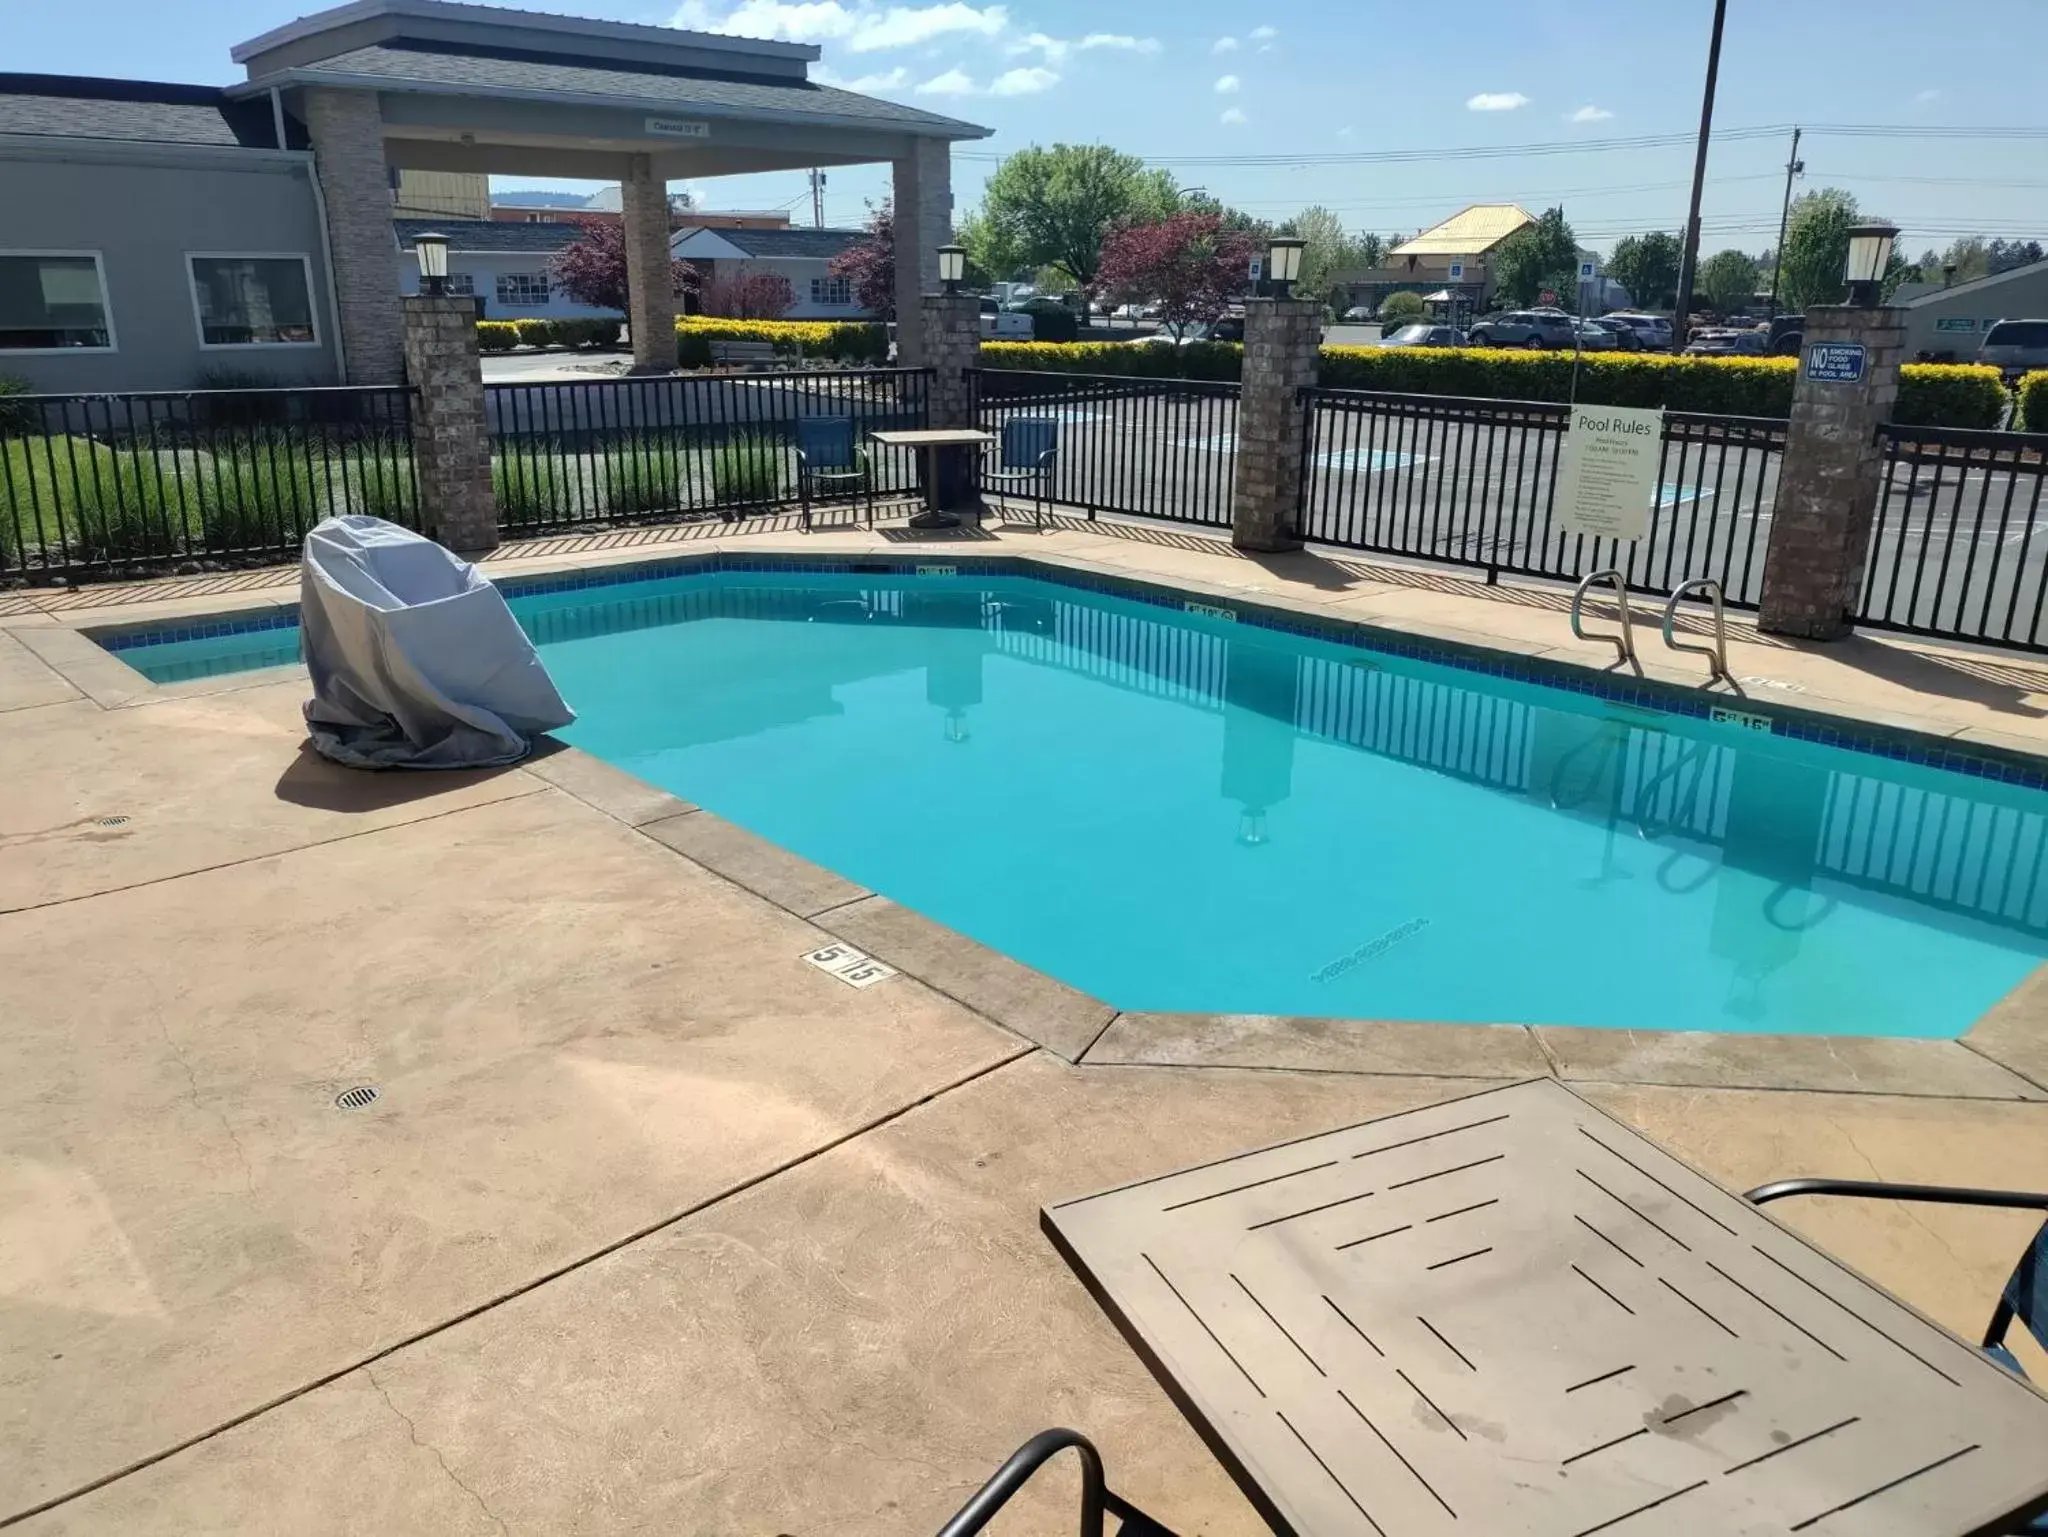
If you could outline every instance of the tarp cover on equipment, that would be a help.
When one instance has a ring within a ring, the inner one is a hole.
[[[313,746],[325,757],[353,767],[443,769],[504,765],[523,758],[536,735],[575,720],[497,588],[472,565],[427,538],[378,518],[352,515],[325,519],[306,537],[302,558],[300,618],[302,645],[314,692],[303,708]]]

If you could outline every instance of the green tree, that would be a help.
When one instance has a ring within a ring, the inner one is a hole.
[[[1830,187],[1803,194],[1792,203],[1783,251],[1780,310],[1797,313],[1812,305],[1839,303],[1845,292],[1844,274],[1850,228],[1859,221],[1855,196],[1842,189]]]
[[[1516,231],[1495,248],[1492,257],[1497,289],[1514,305],[1525,306],[1535,302],[1546,285],[1563,294],[1574,290],[1579,247],[1560,206],[1546,211],[1537,221]]]
[[[1954,281],[1962,282],[1991,275],[1991,253],[1985,238],[1970,235],[1954,240],[1943,255],[1940,265],[1944,267],[1951,266],[1955,268]]]
[[[1411,291],[1398,291],[1388,295],[1380,304],[1378,313],[1383,326],[1389,329],[1422,319],[1426,311],[1426,306],[1421,296]]]
[[[1294,235],[1306,241],[1296,293],[1305,298],[1329,299],[1333,277],[1377,265],[1377,253],[1368,253],[1364,240],[1352,238],[1334,213],[1315,204],[1281,226],[1281,233]]]
[[[1741,309],[1757,291],[1759,280],[1758,263],[1752,258],[1738,250],[1723,250],[1708,258],[1700,265],[1697,276],[1698,292],[1718,312],[1725,315]]]
[[[1085,292],[1095,287],[1104,239],[1119,226],[1142,221],[1156,221],[1180,210],[1183,199],[1169,172],[1147,169],[1141,160],[1100,145],[1054,145],[1049,148],[1034,146],[1009,156],[988,180],[980,213],[969,222],[988,254],[1009,260],[981,263],[992,272],[1016,265],[1051,266],[1066,274]]]
[[[1640,307],[1668,307],[1674,300],[1681,259],[1681,249],[1677,237],[1665,231],[1652,231],[1640,236],[1627,236],[1618,242],[1606,265],[1606,275],[1627,289],[1633,302]]]

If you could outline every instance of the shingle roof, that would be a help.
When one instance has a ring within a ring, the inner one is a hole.
[[[988,130],[954,119],[827,86],[749,76],[692,71],[627,69],[598,61],[572,61],[518,53],[372,45],[283,71],[284,79],[369,78],[445,93],[604,98],[659,107],[695,109],[722,116],[771,115],[797,119],[854,120],[901,128],[921,128],[951,137],[984,137]]]
[[[804,228],[761,229],[714,229],[719,238],[755,257],[799,257],[830,258],[838,255],[863,237],[864,231],[852,230]]]
[[[2003,272],[1936,288],[1903,301],[1894,298],[1894,303],[1903,303],[1904,307],[1918,307],[1930,305],[1940,300],[1978,293],[1986,289],[2003,285],[2013,280],[2048,275],[2048,260],[2009,269]]]
[[[421,233],[434,232],[447,236],[451,252],[480,252],[553,254],[574,243],[585,231],[585,227],[571,222],[507,222],[452,219],[398,219],[393,221],[395,237],[401,249],[410,250]]]
[[[1394,256],[1476,256],[1484,253],[1521,227],[1535,222],[1532,216],[1515,204],[1480,204],[1470,206],[1437,225],[1394,247],[1390,254]]]
[[[231,101],[219,88],[178,84],[49,75],[0,73],[0,133],[227,147],[275,149],[273,118],[267,100]],[[302,125],[287,117],[287,146],[295,150],[308,147]]]

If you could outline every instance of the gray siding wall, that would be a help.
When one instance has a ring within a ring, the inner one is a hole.
[[[1956,290],[1925,296],[1906,307],[1908,359],[1920,351],[1955,353],[1957,362],[1973,362],[1987,330],[2000,319],[2048,319],[2048,271],[2027,271],[2003,281],[1972,288],[1959,285]]]
[[[140,146],[131,160],[111,159],[106,147],[83,148],[75,155],[40,147],[24,152],[0,149],[0,250],[76,250],[101,252],[117,350],[30,354],[0,351],[0,374],[24,377],[40,392],[84,392],[192,389],[208,369],[260,374],[281,384],[332,384],[338,380],[328,279],[307,156],[289,160],[249,151],[184,157]],[[318,346],[264,345],[201,349],[186,253],[303,253],[310,262]]]

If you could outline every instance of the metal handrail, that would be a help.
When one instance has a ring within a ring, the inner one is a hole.
[[[1636,673],[1641,674],[1642,669],[1635,650],[1632,631],[1632,618],[1624,575],[1617,569],[1609,568],[1592,573],[1581,580],[1575,589],[1570,612],[1570,623],[1574,636],[1582,640],[1608,640],[1617,645],[1618,661],[1626,661]],[[1597,583],[1611,581],[1617,594],[1620,628],[1619,634],[1588,634],[1582,625],[1582,606],[1589,589]]]
[[[1726,660],[1726,630],[1723,588],[1717,580],[1703,577],[1684,581],[1674,590],[1665,606],[1662,623],[1662,634],[1666,646],[1673,651],[1706,656],[1711,670],[1707,687],[1724,680],[1739,692]],[[1709,594],[1712,606],[1714,639],[1712,645],[1681,644],[1675,637],[1674,630],[1678,603],[1688,594],[1696,590]]]

